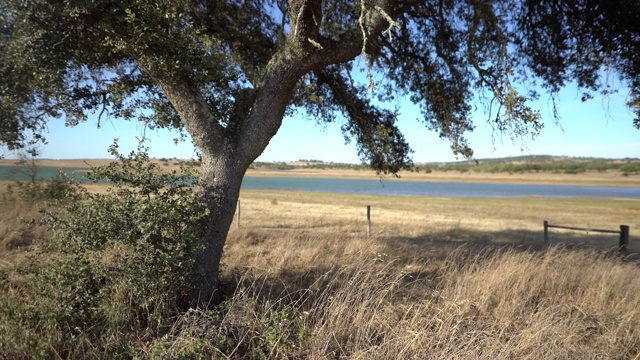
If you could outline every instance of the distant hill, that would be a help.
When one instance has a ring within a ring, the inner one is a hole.
[[[461,164],[459,165],[481,163],[485,164],[520,163],[542,163],[573,162],[577,163],[594,162],[601,162],[622,163],[631,161],[632,162],[640,162],[640,158],[608,159],[610,158],[582,157],[561,156],[547,155],[526,155],[524,156],[519,156],[496,158],[487,158],[448,162],[436,162],[422,163],[419,165],[448,165]]]
[[[542,155],[529,155],[523,156],[470,160],[451,162],[415,163],[414,171],[422,172],[443,171],[504,173],[543,172],[577,174],[592,171],[604,172],[609,171],[617,171],[626,176],[640,174],[640,159],[636,158],[614,159],[587,157],[577,157]],[[257,169],[280,171],[295,169],[342,169],[365,170],[369,168],[365,165],[359,164],[325,162],[318,160],[308,160],[303,159],[293,162],[254,162],[250,168]]]
[[[444,171],[504,173],[543,172],[577,174],[592,171],[602,172],[609,171],[619,171],[624,176],[640,174],[640,159],[636,158],[614,159],[587,157],[576,157],[541,155],[530,155],[524,156],[472,160],[453,162],[427,163],[415,165],[416,170],[425,172],[438,171]]]

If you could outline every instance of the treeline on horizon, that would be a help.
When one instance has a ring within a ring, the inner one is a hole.
[[[414,163],[412,171],[416,172],[429,173],[436,171],[441,172],[455,172],[464,173],[468,172],[485,173],[552,173],[579,174],[587,172],[600,172],[615,171],[620,172],[622,176],[640,175],[640,158],[607,159],[603,158],[571,157],[543,155],[524,156],[488,159],[482,159],[453,162]],[[299,169],[341,170],[345,169],[352,170],[371,170],[367,164],[360,164],[333,162],[327,162],[315,159],[301,159],[294,162],[254,162],[248,169],[276,170],[281,171]],[[199,161],[194,159],[189,160],[161,158],[157,160],[163,165],[168,166],[170,163],[174,165],[199,166]],[[80,170],[84,168],[68,168],[67,170]]]
[[[430,173],[434,171],[452,172],[507,173],[535,173],[542,172],[553,173],[576,174],[591,172],[619,171],[624,176],[640,174],[640,159],[636,158],[614,159],[571,157],[561,157],[545,155],[531,155],[515,157],[471,160],[458,162],[423,163],[414,165],[413,171],[418,172]],[[366,170],[370,168],[365,164],[359,164],[328,162],[312,159],[301,159],[295,162],[254,162],[249,169],[289,170],[296,169],[338,169]]]

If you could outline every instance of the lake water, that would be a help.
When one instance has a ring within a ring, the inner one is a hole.
[[[25,173],[25,169],[21,167],[17,166],[0,166],[0,180],[28,180],[28,177]],[[56,176],[58,173],[59,167],[37,167],[37,179],[49,179]],[[79,179],[82,177],[82,173],[86,172],[89,169],[85,168],[77,168],[70,167],[61,169],[69,176],[75,175],[75,177]]]
[[[379,195],[412,196],[477,197],[520,197],[529,196],[562,198],[577,197],[640,199],[640,188],[619,187],[580,186],[525,184],[460,183],[452,182],[427,182],[392,180],[341,179],[323,178],[295,178],[245,177],[243,184],[243,189],[265,189],[360,194]]]
[[[481,197],[522,197],[529,196],[563,198],[580,197],[640,199],[640,188],[622,187],[544,185],[534,184],[503,184],[481,183],[431,182],[427,182],[396,180],[383,180],[316,178],[258,177],[245,177],[243,184],[243,189],[264,189],[358,194],[408,196]],[[25,176],[17,172],[15,167],[5,166],[0,166],[0,180],[12,179],[26,180]],[[51,178],[57,174],[58,169],[53,167],[39,167],[38,172],[38,177],[44,179]],[[74,168],[63,169],[69,174],[75,172],[77,177],[81,178],[83,172],[88,169]]]

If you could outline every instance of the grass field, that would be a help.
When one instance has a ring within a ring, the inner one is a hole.
[[[618,358],[637,359],[640,355],[640,268],[632,256],[624,260],[609,251],[616,248],[617,236],[552,230],[550,246],[543,246],[542,221],[571,226],[616,229],[621,223],[631,226],[630,251],[640,252],[640,201],[593,199],[388,197],[279,191],[245,191],[241,193],[240,227],[234,221],[225,250],[222,277],[227,298],[222,317],[198,310],[181,313],[169,321],[172,325],[131,334],[138,357],[153,358],[161,348],[163,357],[193,357],[199,353],[211,358],[408,359]],[[37,216],[34,208],[25,203],[4,201],[2,206],[0,244],[2,253],[0,269],[8,269],[20,262],[32,239],[47,238],[45,230],[16,220]],[[66,353],[73,358],[100,358],[111,337],[102,344],[85,344]],[[366,205],[372,206],[372,237],[366,238]],[[2,280],[5,290],[12,277]],[[91,190],[104,191],[102,184]]]
[[[542,246],[542,223],[544,219],[567,225],[615,228],[620,224],[629,224],[633,230],[640,228],[640,202],[584,199],[534,199],[422,198],[365,196],[264,191],[243,191],[241,195],[241,220],[239,229],[233,229],[226,249],[224,277],[236,290],[234,300],[250,294],[276,303],[284,301],[296,303],[312,335],[301,347],[304,355],[313,358],[397,359],[402,358],[468,359],[553,358],[634,358],[640,354],[640,313],[632,303],[640,299],[640,270],[636,263],[625,263],[600,251],[616,248],[617,237],[571,232],[553,232],[551,247]],[[366,205],[372,205],[372,238],[366,238]],[[639,251],[640,237],[632,231],[632,251]],[[267,308],[255,314],[256,319],[268,316],[273,309]]]
[[[372,209],[372,233],[379,238],[419,240],[423,238],[454,237],[456,241],[487,241],[520,245],[538,245],[542,240],[543,221],[547,219],[551,223],[571,226],[617,230],[623,224],[640,230],[640,201],[578,198],[574,199],[527,198],[468,198],[414,197],[326,194],[283,191],[245,190],[241,194],[241,226],[272,231],[313,231],[319,233],[336,231],[354,236],[366,234],[366,206],[370,205]],[[551,240],[558,243],[590,243],[602,249],[615,247],[618,241],[615,235],[608,235],[552,230]],[[631,249],[640,251],[640,237],[632,229]]]

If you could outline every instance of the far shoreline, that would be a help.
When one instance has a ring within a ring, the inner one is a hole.
[[[366,179],[381,179],[385,181],[408,181],[441,182],[484,183],[564,185],[583,186],[640,187],[640,175],[623,176],[618,172],[589,172],[578,174],[531,173],[486,173],[472,172],[462,173],[447,171],[434,171],[430,173],[406,172],[401,172],[398,177],[391,175],[378,175],[373,171],[369,170],[303,169],[278,170],[249,169],[244,176],[257,177],[292,177],[325,178]]]

